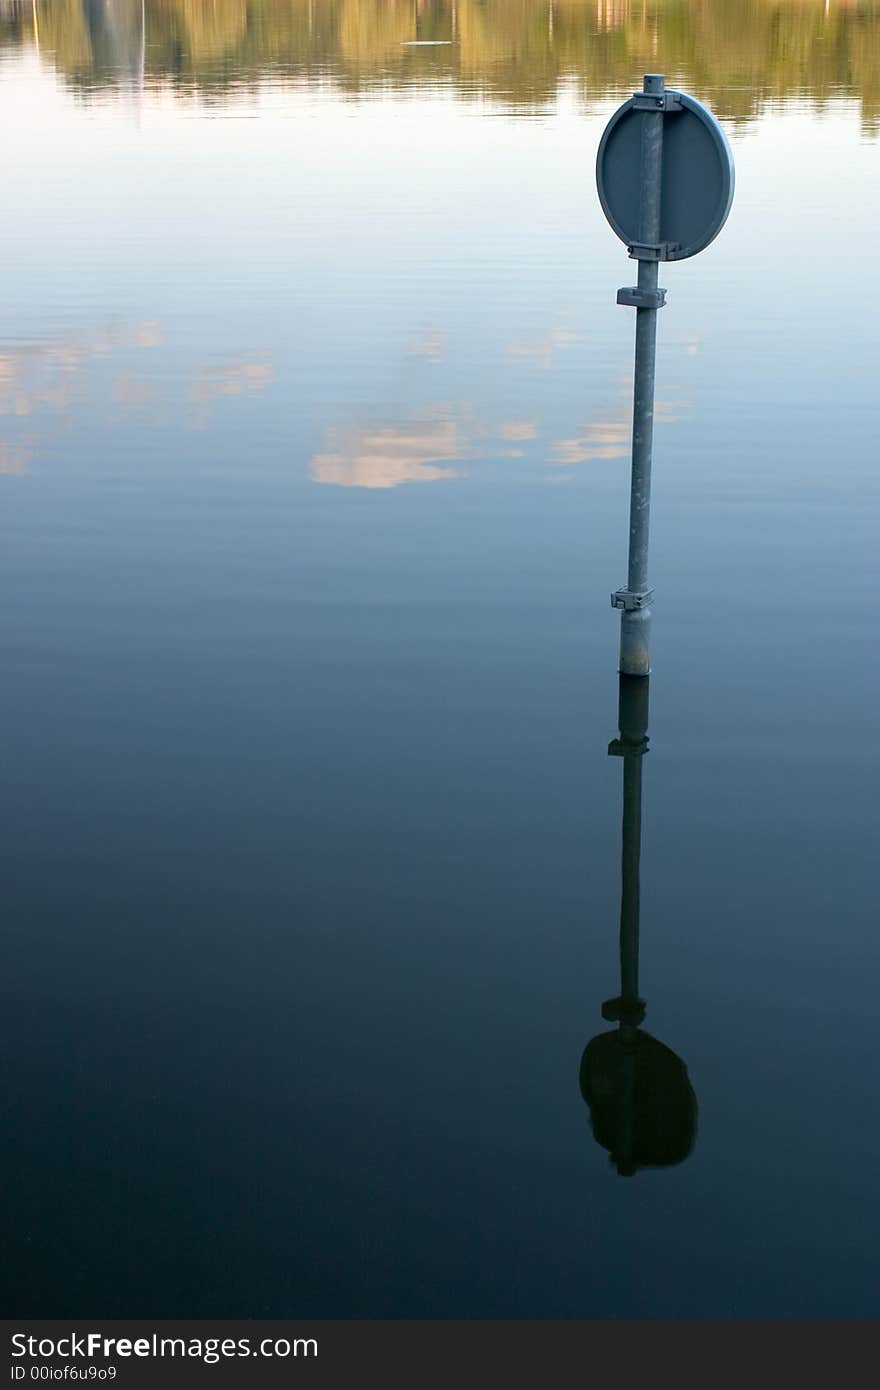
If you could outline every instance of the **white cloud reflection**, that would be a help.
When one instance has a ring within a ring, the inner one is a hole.
[[[163,338],[155,321],[128,323],[111,323],[93,331],[23,343],[10,340],[0,343],[0,417],[8,417],[7,437],[0,441],[0,476],[24,476],[40,447],[69,428],[74,407],[91,396],[95,380],[102,381],[100,365],[110,357],[160,347]],[[143,404],[150,389],[136,372],[119,377],[110,386],[109,395],[117,405]],[[10,438],[24,423],[38,432]]]
[[[331,431],[328,440],[332,450],[312,456],[309,470],[316,483],[371,489],[388,489],[407,482],[429,482],[460,477],[460,470],[439,465],[462,458],[466,450],[459,425],[450,418],[409,422],[399,425],[374,425],[343,431]]]
[[[564,328],[555,328],[543,338],[535,340],[514,340],[507,345],[506,351],[508,356],[517,361],[543,369],[548,369],[552,366],[556,353],[570,348],[579,340],[579,334]]]
[[[13,476],[24,476],[29,472],[28,465],[33,455],[32,442],[21,440],[15,443],[0,441],[0,475]]]
[[[553,447],[554,462],[561,465],[575,465],[586,461],[626,457],[630,454],[631,436],[631,400],[623,399],[617,417],[583,423],[575,436],[559,440]],[[674,423],[683,417],[679,412],[687,409],[687,402],[680,400],[660,400],[655,401],[654,416],[655,425]]]
[[[92,362],[113,352],[158,347],[162,341],[158,326],[152,322],[129,325],[112,325],[94,334],[23,345],[0,345],[0,415],[29,416],[43,410],[66,410],[81,389],[83,373]]]

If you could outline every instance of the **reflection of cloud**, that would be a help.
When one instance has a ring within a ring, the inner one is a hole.
[[[200,403],[226,396],[234,396],[262,391],[274,381],[274,371],[270,362],[264,357],[262,360],[239,360],[203,369],[202,375],[192,388],[192,397]]]
[[[421,422],[415,421],[399,426],[379,426],[356,429],[344,435],[334,434],[331,439],[335,451],[313,456],[310,466],[312,476],[318,483],[373,489],[391,488],[405,482],[433,481],[458,477],[458,470],[436,466],[439,462],[461,458],[464,451],[457,424],[450,420],[430,420]]]
[[[114,351],[158,346],[161,339],[156,323],[143,323],[130,326],[112,326],[91,336],[0,350],[0,414],[27,416],[44,407],[63,411],[71,405],[76,393],[75,378],[81,374],[91,360]]]
[[[245,396],[263,392],[274,380],[274,370],[267,353],[251,358],[234,359],[221,364],[202,367],[199,377],[190,388],[191,397],[197,407],[193,423],[197,429],[204,429],[207,423],[209,402],[224,398]]]
[[[440,331],[435,331],[412,343],[410,350],[412,355],[421,357],[434,362],[442,360],[446,347],[446,336]]]
[[[630,428],[628,422],[605,421],[581,426],[582,433],[573,438],[560,440],[554,447],[554,454],[559,463],[573,465],[590,459],[613,458],[627,455],[629,447]]]
[[[143,348],[153,348],[161,345],[162,339],[158,324],[154,322],[147,322],[140,325],[135,332],[134,345]]]
[[[515,359],[532,363],[542,368],[547,368],[551,365],[556,352],[568,348],[579,339],[577,334],[565,329],[554,329],[544,339],[529,341],[515,340],[506,347],[507,354]]]
[[[531,440],[537,437],[537,422],[528,420],[506,422],[499,426],[497,433],[500,438],[513,441]]]
[[[112,397],[117,403],[133,406],[151,403],[155,400],[155,388],[149,381],[127,376],[116,379],[112,387]]]
[[[32,450],[26,442],[22,441],[15,445],[0,441],[0,475],[15,476],[23,476],[29,471],[27,465],[32,457]]]
[[[581,426],[581,433],[575,437],[558,441],[554,448],[555,459],[559,464],[572,465],[595,459],[609,459],[626,456],[630,453],[631,424],[628,406],[621,418],[585,424]],[[679,408],[686,408],[687,402],[658,400],[655,404],[654,417],[655,424],[675,423],[681,416],[672,412]]]

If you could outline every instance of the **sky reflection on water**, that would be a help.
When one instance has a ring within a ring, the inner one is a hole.
[[[0,3],[0,174],[14,227],[5,244],[0,370],[3,799],[8,965],[2,988],[9,1087],[9,1313],[47,1316],[868,1316],[876,1312],[876,1007],[876,644],[866,595],[877,581],[877,284],[864,273],[880,220],[877,5],[530,3],[145,3]],[[624,577],[633,322],[614,298],[633,270],[598,210],[592,168],[603,123],[648,67],[663,69],[725,118],[737,161],[737,201],[720,239],[698,258],[662,271],[652,560],[657,606],[642,828],[640,964],[664,1077],[682,1120],[665,1152],[687,1160],[618,1180],[625,1134],[604,1104],[626,1072],[614,1042],[602,1044],[580,1096],[577,1065],[619,978],[620,763],[606,754],[616,729],[616,623],[607,598]]]

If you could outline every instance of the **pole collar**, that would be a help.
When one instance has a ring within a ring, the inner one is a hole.
[[[622,589],[611,593],[611,607],[628,611],[640,610],[650,606],[654,596],[654,588],[639,592]]]
[[[617,304],[631,307],[651,309],[658,309],[666,304],[666,290],[662,288],[652,289],[646,289],[636,286],[622,288],[617,291]]]
[[[638,740],[618,739],[612,740],[608,746],[608,756],[618,756],[622,757],[635,756],[642,756],[649,751],[649,739],[647,735]]]
[[[655,243],[646,243],[634,241],[628,244],[627,248],[630,258],[639,260],[658,261],[664,261],[674,259],[679,249],[679,243],[666,241]]]
[[[646,1002],[638,998],[634,999],[619,996],[603,1002],[601,1012],[603,1019],[610,1022],[621,1022],[637,1027],[643,1022],[646,1014]]]
[[[680,98],[680,92],[669,90],[659,93],[651,93],[643,92],[635,93],[632,99],[632,107],[636,110],[642,110],[651,112],[676,113],[683,110]]]

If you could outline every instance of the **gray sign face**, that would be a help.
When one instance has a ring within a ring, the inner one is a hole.
[[[724,132],[710,112],[688,94],[667,92],[677,105],[663,115],[660,260],[679,260],[693,255],[704,249],[722,229],[730,210],[734,187],[733,159]],[[644,116],[634,96],[614,113],[601,139],[597,159],[597,181],[600,203],[613,230],[629,247],[639,241],[641,135]]]

